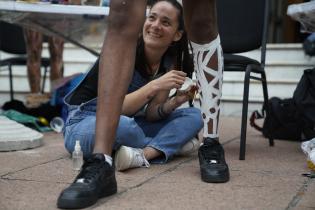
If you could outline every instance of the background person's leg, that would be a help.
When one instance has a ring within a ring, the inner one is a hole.
[[[54,81],[58,79],[62,78],[63,74],[63,55],[64,43],[63,39],[56,37],[48,37],[49,48],[50,58],[50,77],[51,87],[53,87]]]
[[[201,175],[202,180],[206,182],[227,182],[229,179],[229,171],[228,166],[225,161],[224,152],[223,148],[218,140],[218,123],[220,111],[220,101],[222,93],[223,69],[223,54],[218,33],[216,9],[216,4],[215,0],[199,0],[197,1],[183,0],[184,10],[185,26],[187,30],[188,36],[192,43],[194,58],[194,66],[197,77],[201,102],[201,108],[202,116],[204,121],[203,144],[198,151]]]
[[[145,18],[146,0],[135,0],[131,1],[123,0],[113,0],[110,4],[110,13],[108,19],[108,28],[106,37],[104,42],[100,59],[99,79],[98,90],[98,98],[96,124],[96,138],[94,152],[99,153],[111,154],[112,147],[114,140],[122,105],[132,74],[134,66],[137,39]]]
[[[198,81],[200,98],[201,104],[201,110],[204,123],[203,137],[217,138],[219,136],[218,131],[219,118],[220,110],[220,101],[222,94],[223,67],[223,59],[221,55],[222,53],[219,36],[217,38],[209,43],[200,45],[195,43],[192,43],[194,54],[194,58],[196,66],[196,76]]]
[[[195,71],[197,76],[201,100],[201,109],[204,121],[204,130],[203,137],[218,137],[218,122],[220,110],[220,101],[222,93],[223,67],[223,60],[220,42],[218,35],[216,8],[215,0],[202,0],[195,2],[187,0],[183,0],[185,20],[185,26],[187,30],[188,37],[193,43],[194,59]]]
[[[40,92],[41,72],[40,73],[41,59],[42,47],[43,37],[41,33],[27,29],[24,29],[24,35],[26,44],[27,56],[27,67],[28,79],[31,93],[38,93]]]
[[[115,176],[115,168],[112,164],[111,154],[122,105],[133,72],[136,49],[137,39],[145,18],[146,0],[112,0],[110,4],[110,11],[108,19],[108,27],[101,54],[100,59],[98,83],[98,91],[95,140],[94,153],[87,159],[82,167],[81,171],[73,183],[61,193],[56,204],[60,208],[83,208],[94,204],[99,198],[111,195],[117,192],[117,184]]]

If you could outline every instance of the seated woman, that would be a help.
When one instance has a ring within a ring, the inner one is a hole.
[[[116,135],[116,139],[114,147],[115,152],[115,163],[117,170],[123,170],[134,167],[149,166],[149,162],[156,163],[165,163],[180,151],[182,147],[198,134],[203,125],[200,110],[192,107],[184,108],[177,108],[190,99],[189,91],[178,91],[174,97],[169,97],[170,89],[180,89],[187,75],[191,77],[193,69],[193,62],[189,54],[186,34],[184,30],[182,6],[175,0],[161,0],[154,3],[144,24],[142,34],[139,38],[135,62],[135,70],[127,94],[123,103],[122,111]],[[69,109],[69,113],[64,132],[66,149],[71,153],[74,149],[75,141],[79,139],[85,157],[93,152],[95,133],[98,72],[98,60],[85,78],[65,99]]]

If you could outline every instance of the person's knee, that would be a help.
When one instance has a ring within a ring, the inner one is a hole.
[[[134,131],[134,127],[135,129],[136,124],[133,118],[132,118],[125,116],[121,115],[120,118],[117,130],[117,139],[122,138],[130,136]]]
[[[64,145],[67,151],[71,154],[74,150],[75,144],[75,140],[69,136],[65,136],[65,140]]]
[[[193,2],[193,3],[189,0],[184,1],[184,5],[185,23],[187,30],[188,36],[190,40],[199,44],[203,44],[208,43],[214,39],[215,39],[218,33],[217,18],[216,9],[216,5],[214,0],[211,1],[207,0],[201,0],[197,2]]]
[[[217,29],[216,28],[216,23],[209,22],[205,22],[207,21],[206,17],[205,19],[199,18],[195,18],[191,20],[193,21],[192,22],[190,27],[190,31],[188,33],[191,40],[199,44],[204,44],[214,40],[218,33]]]
[[[189,113],[188,111],[189,119],[190,121],[192,126],[198,131],[203,127],[203,121],[201,113],[199,109],[192,107],[190,108],[189,109]]]
[[[109,30],[120,32],[118,33],[123,34],[126,36],[134,35],[138,36],[138,34],[142,26],[144,19],[144,14],[145,7],[140,5],[138,1],[113,0],[111,1],[110,7],[109,26]]]

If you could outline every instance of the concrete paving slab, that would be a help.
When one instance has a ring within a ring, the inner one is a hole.
[[[308,210],[315,209],[315,201],[314,197],[315,193],[315,179],[308,178],[300,189],[295,197],[290,204],[290,206],[293,210],[293,208],[303,210]]]
[[[249,135],[248,137],[246,155],[246,160],[245,158],[246,165],[243,164],[244,161],[238,161],[239,149],[239,141],[237,140],[224,145],[226,156],[227,159],[231,161],[231,167],[237,169],[243,169],[244,167],[248,170],[254,171],[262,167],[266,172],[271,171],[277,171],[278,174],[284,173],[288,174],[297,173],[297,172],[301,174],[308,170],[306,166],[306,162],[304,154],[300,148],[300,143],[298,142],[282,141],[276,140],[275,143],[276,146],[270,147],[266,139],[259,135]]]
[[[231,171],[231,181],[225,184],[205,184],[200,179],[199,167],[197,153],[190,156],[177,158],[166,165],[153,165],[148,169],[143,168],[130,170],[123,173],[117,171],[117,178],[119,189],[118,194],[101,200],[96,204],[87,209],[229,209],[310,209],[314,208],[313,196],[315,188],[313,180],[303,177],[301,173],[307,172],[305,157],[299,147],[299,143],[282,141],[276,141],[276,147],[270,148],[267,141],[257,132],[249,127],[248,134],[246,160],[242,161],[238,160],[239,148],[239,128],[235,125],[241,120],[237,118],[222,118],[221,123],[221,140],[224,144],[226,155]],[[72,171],[70,155],[65,151],[61,134],[45,133],[43,146],[35,149],[16,152],[8,152],[0,153],[0,209],[56,209],[56,199],[63,188],[68,186],[76,175],[76,171]]]
[[[60,185],[53,183],[41,182],[37,181],[21,180],[12,180],[0,179],[0,197],[1,195],[0,204],[0,209],[5,210],[47,210],[56,209],[56,196],[60,190]]]
[[[0,152],[0,174],[1,176],[11,172],[13,172],[28,168],[54,160],[59,159],[63,157],[71,156],[65,151],[64,146],[63,140],[61,134],[50,132],[46,133],[43,141],[43,145],[40,147],[26,150],[7,152]]]
[[[235,138],[239,138],[240,134],[240,128],[241,122],[240,118],[233,117],[229,118],[224,118],[226,117],[222,118],[221,117],[219,130],[220,134],[220,141],[223,143],[227,141],[231,140]]]
[[[50,161],[49,162],[41,163],[35,166],[27,168],[14,172],[3,175],[2,178],[8,180],[15,180],[34,181],[52,183],[56,183],[60,184],[65,187],[69,185],[74,179],[78,172],[72,169],[72,162],[69,156],[64,158]],[[125,172],[116,172],[117,176],[117,180],[119,183],[119,191],[123,191],[125,190],[141,184],[176,166],[191,159],[189,157],[183,157],[177,158],[173,161],[168,164],[158,165],[152,165],[149,169],[145,168],[142,168],[134,170],[129,170]]]
[[[199,176],[198,160],[194,160],[181,166],[150,181],[139,187],[131,189],[125,193],[118,195],[107,201],[99,202],[95,209],[114,209],[119,206],[123,209],[215,209],[285,209],[288,203],[294,195],[300,184],[299,180],[287,180],[280,177],[267,174],[255,173],[244,171],[231,171],[231,181],[225,184],[210,184],[201,182]]]
[[[304,163],[305,159],[304,155],[299,148],[299,143],[283,141],[277,142],[278,147],[269,147],[262,137],[249,134],[249,138],[254,145],[252,149],[256,148],[248,158],[244,161],[238,160],[239,141],[235,140],[227,143],[224,145],[231,171],[231,181],[225,184],[205,184],[200,181],[199,167],[198,163],[197,156],[191,160],[178,166],[173,170],[158,177],[146,183],[140,187],[134,188],[108,201],[98,203],[96,209],[114,209],[118,204],[124,209],[189,209],[193,208],[198,209],[286,209],[289,204],[303,184],[306,179],[300,175],[307,169]],[[141,198],[141,204],[139,207],[139,198]],[[126,203],[121,201],[123,200],[129,201]]]

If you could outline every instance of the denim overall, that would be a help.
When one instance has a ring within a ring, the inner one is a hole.
[[[121,115],[116,133],[116,139],[112,150],[117,150],[121,145],[136,148],[152,147],[162,152],[164,156],[153,160],[150,162],[157,163],[163,163],[170,159],[176,152],[180,150],[183,145],[197,135],[203,125],[203,121],[199,109],[192,107],[187,108],[179,108],[175,110],[165,119],[153,122],[148,122],[144,116],[138,115],[132,116],[132,117]],[[71,105],[68,102],[72,94],[82,82],[64,98],[68,108],[68,116],[65,125],[64,131],[65,147],[70,153],[74,150],[75,142],[76,140],[80,140],[81,148],[85,157],[93,152],[95,140],[96,108],[97,97],[79,105]],[[134,71],[133,77],[128,89],[128,93],[135,91],[150,82],[143,77],[138,71]]]

